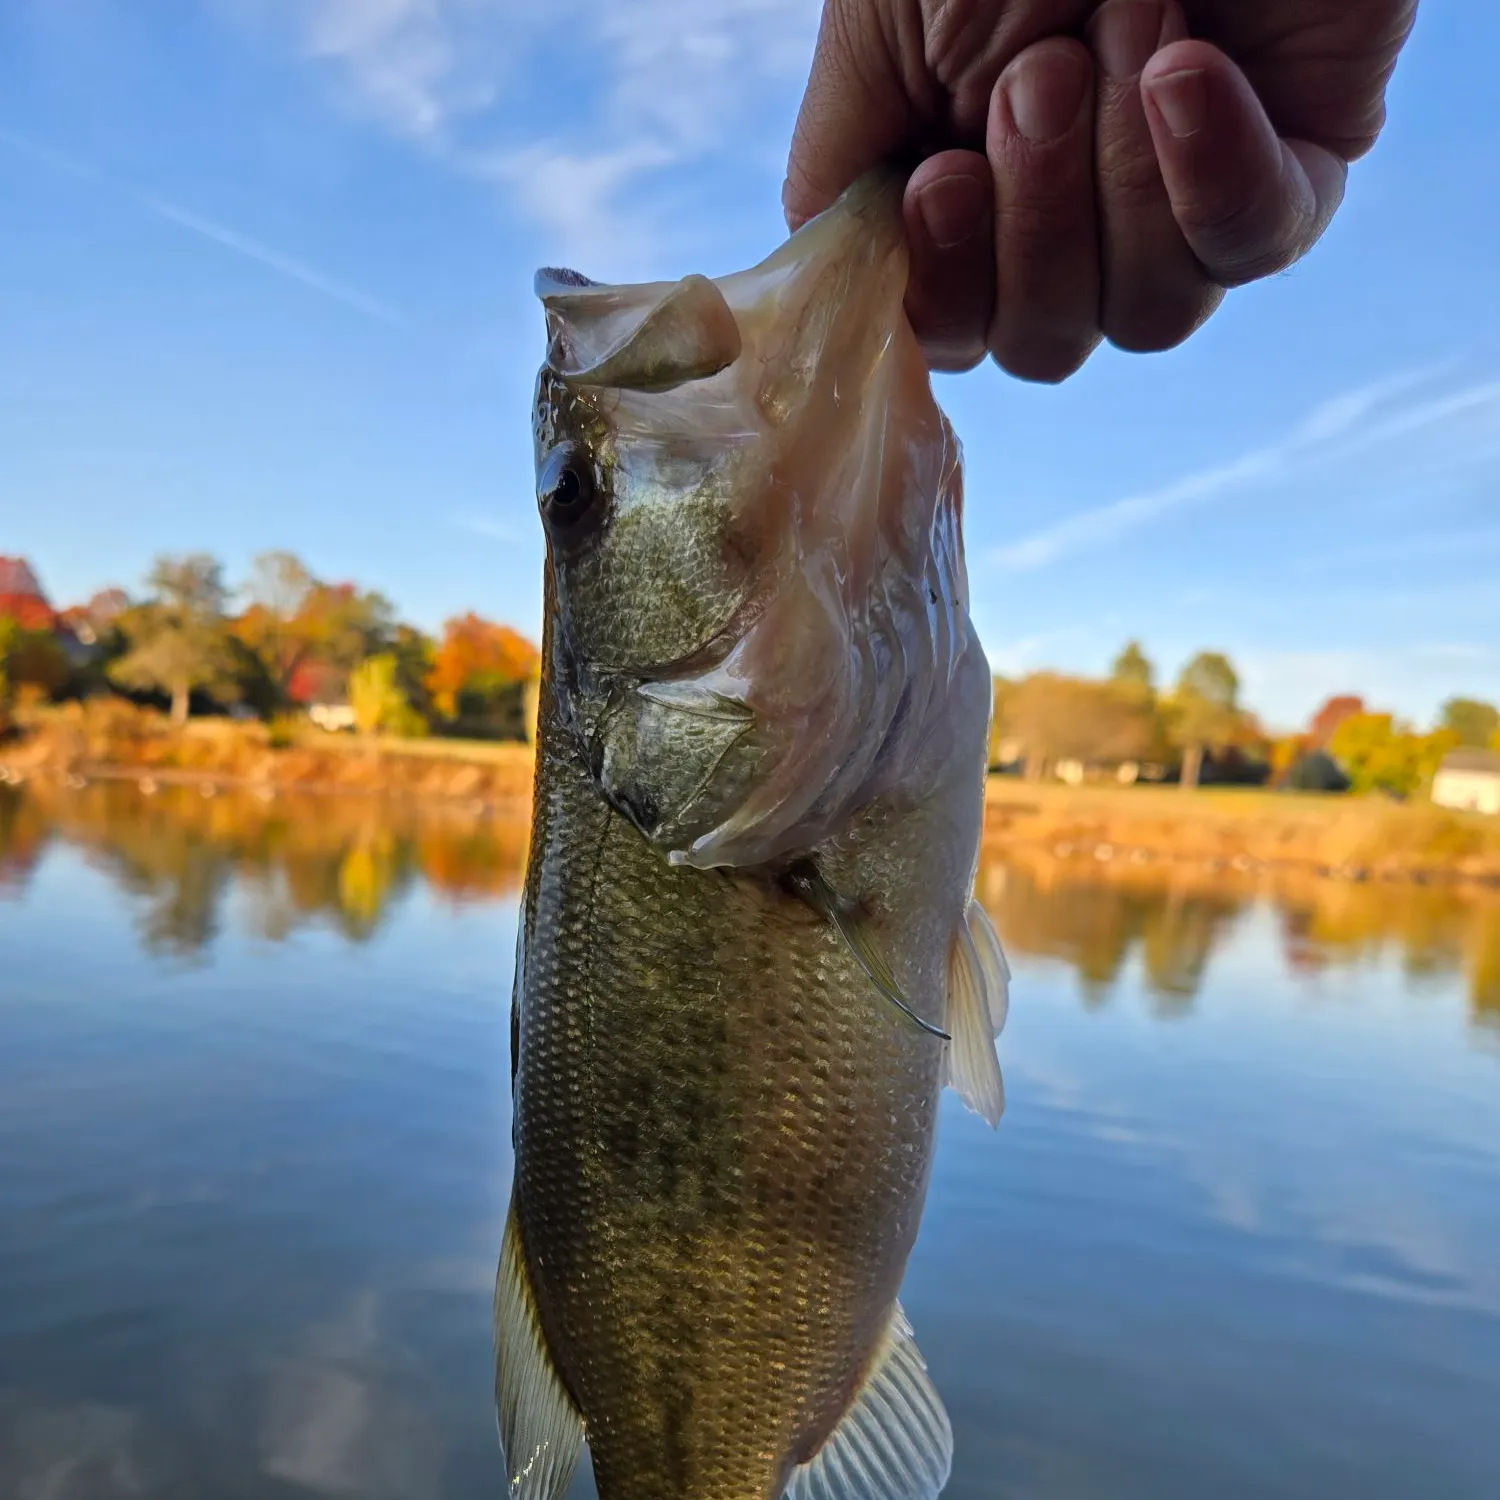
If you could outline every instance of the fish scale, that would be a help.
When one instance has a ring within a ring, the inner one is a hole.
[[[885,1010],[861,969],[802,905],[763,881],[667,866],[634,828],[607,807],[570,755],[554,750],[558,727],[549,719],[539,733],[538,804],[544,811],[524,906],[526,972],[516,1104],[517,1209],[522,1240],[539,1272],[539,1314],[564,1383],[589,1416],[589,1446],[601,1494],[620,1500],[767,1500],[784,1480],[783,1455],[800,1453],[844,1410],[897,1290],[925,1191],[935,1115],[937,1048],[911,1048],[900,1017]]]

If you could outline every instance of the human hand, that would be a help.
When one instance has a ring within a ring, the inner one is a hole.
[[[1012,374],[1057,381],[1076,371],[1103,337],[1128,351],[1159,351],[1183,341],[1213,312],[1225,289],[1283,270],[1315,244],[1341,202],[1348,164],[1371,148],[1384,121],[1385,89],[1416,13],[1414,0],[869,0],[825,0],[822,27],[790,154],[784,200],[793,227],[824,208],[861,172],[887,158],[914,163],[904,201],[913,262],[907,309],[935,369],[966,370],[990,354]]]

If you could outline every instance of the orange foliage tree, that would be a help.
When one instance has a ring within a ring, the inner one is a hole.
[[[1312,749],[1326,749],[1333,736],[1344,722],[1367,712],[1364,700],[1356,695],[1347,694],[1329,697],[1311,719],[1307,733],[1307,739]]]
[[[536,647],[516,630],[484,619],[472,612],[445,622],[442,641],[437,647],[426,685],[439,712],[450,719],[458,715],[462,695],[478,691],[488,693],[497,688],[522,683],[539,674],[541,657]]]

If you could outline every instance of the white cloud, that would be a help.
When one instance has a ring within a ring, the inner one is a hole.
[[[479,174],[508,188],[522,212],[547,229],[556,249],[555,260],[569,263],[596,259],[606,251],[615,266],[645,263],[656,250],[658,239],[651,217],[618,201],[630,181],[641,173],[673,163],[672,153],[644,141],[612,151],[577,155],[548,142],[490,154],[473,163]]]
[[[1298,430],[1299,442],[1313,445],[1341,438],[1356,430],[1365,419],[1387,402],[1448,373],[1452,365],[1443,365],[1402,373],[1335,397],[1316,408]]]
[[[256,0],[260,9],[293,24],[303,55],[329,68],[350,105],[396,134],[509,189],[518,208],[541,228],[566,259],[580,246],[623,243],[638,259],[652,244],[649,211],[632,197],[661,170],[703,160],[726,146],[759,148],[754,122],[804,76],[817,26],[819,0],[560,0],[543,8],[513,0]]]
[[[524,20],[521,7],[491,0],[290,0],[307,55],[336,65],[354,103],[393,131],[417,140],[441,137],[459,118],[485,110],[493,101],[507,71],[503,22]],[[271,0],[286,9],[287,0]]]
[[[1438,369],[1397,375],[1326,401],[1284,438],[1254,450],[1226,464],[1188,474],[1164,486],[1085,511],[1023,539],[991,549],[981,560],[991,567],[1012,572],[1040,569],[1078,552],[1097,548],[1172,512],[1244,488],[1254,482],[1330,460],[1351,458],[1377,447],[1467,419],[1477,419],[1479,437],[1500,437],[1500,382],[1486,382],[1408,406],[1391,408],[1392,398],[1433,380]]]

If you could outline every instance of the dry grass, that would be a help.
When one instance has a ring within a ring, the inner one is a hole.
[[[0,750],[0,760],[14,775],[114,779],[128,777],[163,786],[188,782],[372,795],[456,799],[523,812],[529,807],[534,756],[527,745],[466,742],[367,740],[315,731],[297,734],[292,744],[277,748],[265,725],[222,719],[196,720],[176,729],[162,716],[111,700],[64,707],[33,719],[21,740]]]
[[[1258,790],[1099,786],[1078,788],[994,778],[989,785],[985,841],[991,854],[1036,847],[1062,858],[1097,862],[1163,860],[1238,871],[1295,870],[1356,880],[1500,881],[1500,820],[1418,804],[1400,805],[1376,799],[1273,793]],[[527,745],[449,740],[372,741],[300,727],[287,747],[275,748],[264,725],[200,719],[177,731],[161,716],[106,700],[50,711],[33,719],[21,739],[0,748],[0,764],[21,775],[140,779],[376,795],[461,800],[523,815],[529,807],[534,757]]]
[[[1355,879],[1408,878],[1500,880],[1500,820],[1436,807],[1426,803],[1397,804],[1378,799],[1274,793],[1247,789],[1215,789],[1185,792],[1178,788],[1141,788],[1037,786],[996,778],[989,785],[985,840],[999,847],[1042,846],[1064,856],[1110,859],[1149,856],[1243,867],[1296,867]]]

